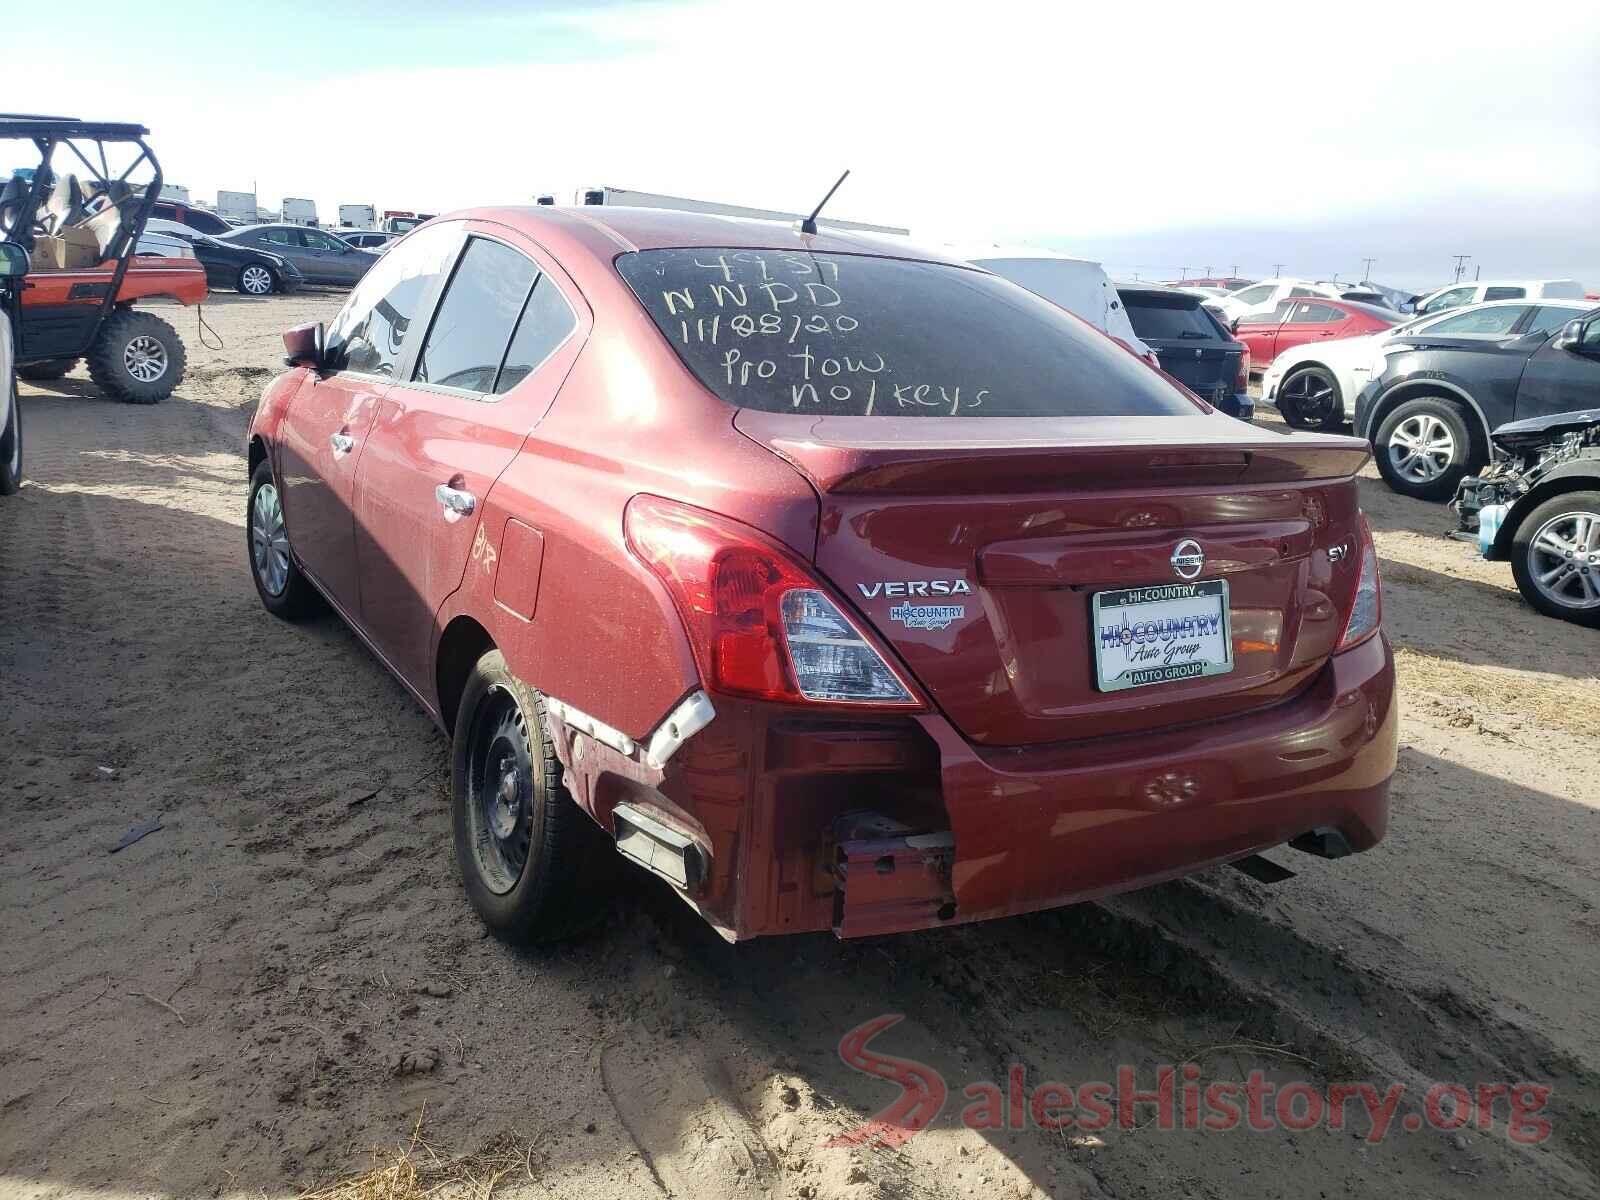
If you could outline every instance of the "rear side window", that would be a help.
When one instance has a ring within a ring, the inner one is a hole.
[[[737,407],[815,415],[996,416],[1158,415],[1194,412],[1194,404],[1121,347],[1053,304],[987,272],[927,262],[785,251],[701,248],[639,251],[619,256],[616,268],[692,373],[719,398]]]
[[[416,381],[477,392],[493,392],[499,369],[521,311],[538,274],[536,266],[522,254],[493,240],[471,237],[444,294],[414,368],[413,377]]]
[[[391,378],[413,332],[413,321],[428,295],[447,268],[460,239],[459,228],[441,224],[407,239],[378,261],[358,283],[327,333],[329,360],[338,368]]]
[[[494,390],[495,394],[504,394],[534,371],[563,342],[576,326],[576,316],[548,276],[542,276],[537,280],[522,312]]]
[[[1485,289],[1483,300],[1487,301],[1521,299],[1526,296],[1526,291],[1523,287],[1511,286],[1490,286]]]
[[[1290,318],[1291,323],[1304,324],[1325,324],[1344,319],[1345,314],[1332,306],[1324,304],[1302,302],[1295,305]]]
[[[1273,295],[1276,289],[1276,285],[1270,284],[1261,284],[1245,288],[1234,293],[1235,299],[1247,305],[1252,305],[1266,301]]]
[[[302,243],[295,230],[282,228],[273,228],[261,232],[258,236],[258,240],[264,243],[275,245],[291,247],[300,247]]]
[[[1221,336],[1213,323],[1202,310],[1200,304],[1190,299],[1129,292],[1120,294],[1125,309],[1136,334],[1142,339],[1217,339]]]

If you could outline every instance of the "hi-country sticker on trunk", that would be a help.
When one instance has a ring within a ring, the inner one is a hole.
[[[1105,692],[1227,673],[1233,670],[1232,648],[1227,581],[1219,580],[1148,586],[1095,593],[1091,599],[1097,687]]]

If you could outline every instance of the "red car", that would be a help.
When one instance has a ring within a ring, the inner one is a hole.
[[[1257,370],[1264,370],[1278,354],[1309,342],[1365,335],[1393,327],[1405,318],[1403,314],[1362,302],[1334,299],[1317,298],[1280,301],[1272,313],[1257,317],[1240,318],[1231,325],[1236,339],[1248,346]]]
[[[1384,835],[1397,736],[1392,653],[1381,631],[1377,562],[1353,482],[1369,451],[1358,439],[1259,430],[1217,412],[1083,322],[991,273],[867,237],[672,211],[540,207],[472,211],[434,220],[401,240],[356,287],[335,321],[286,333],[291,369],[268,386],[250,430],[247,543],[254,582],[267,609],[291,618],[329,601],[453,738],[454,841],[470,901],[502,937],[550,939],[603,912],[607,860],[617,852],[663,877],[728,939],[824,929],[849,937],[1005,916],[1151,884],[1285,843],[1328,857],[1368,848]]]

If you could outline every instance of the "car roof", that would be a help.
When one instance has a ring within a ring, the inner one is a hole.
[[[584,253],[610,261],[616,254],[653,249],[711,247],[788,250],[805,252],[872,255],[971,267],[968,261],[895,235],[873,235],[825,227],[816,235],[801,234],[793,223],[670,210],[603,205],[567,206],[527,206],[466,209],[441,215],[436,221],[477,220],[496,223],[521,231],[561,258],[564,252]]]
[[[141,125],[129,123],[85,121],[78,118],[32,114],[0,113],[0,138],[69,137],[101,138],[108,140],[135,140],[148,134],[149,130]]]

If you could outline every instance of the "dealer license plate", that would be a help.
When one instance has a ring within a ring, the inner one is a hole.
[[[1103,691],[1119,690],[1232,672],[1233,664],[1227,581],[1219,580],[1151,586],[1099,592],[1092,596],[1093,630],[1097,687]]]

